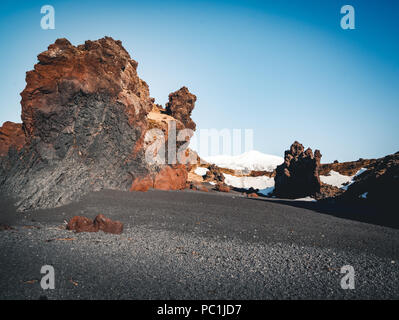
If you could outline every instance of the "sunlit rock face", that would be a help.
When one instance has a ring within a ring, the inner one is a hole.
[[[2,192],[18,199],[18,210],[22,210],[56,207],[78,199],[88,192],[104,189],[133,190],[132,184],[139,179],[151,180],[150,187],[159,186],[163,189],[180,189],[186,185],[187,171],[185,166],[172,166],[162,163],[148,163],[144,155],[148,145],[145,141],[146,134],[150,128],[149,113],[163,113],[178,124],[180,129],[196,127],[190,117],[196,98],[185,87],[173,94],[168,113],[154,103],[154,99],[150,97],[148,85],[137,76],[137,62],[131,58],[120,42],[108,37],[94,41],[86,41],[83,45],[74,46],[66,39],[59,39],[44,52],[38,55],[39,62],[26,75],[26,87],[21,94],[22,118],[23,123],[14,130],[18,139],[2,139],[3,129],[0,133],[1,178],[0,187]],[[8,152],[12,144],[16,146],[13,152]],[[168,186],[168,177],[172,180]]]

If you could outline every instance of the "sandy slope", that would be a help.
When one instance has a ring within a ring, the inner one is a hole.
[[[257,299],[270,298],[399,298],[399,230],[339,218],[317,212],[323,209],[316,203],[302,203],[303,208],[296,202],[279,203],[275,201],[254,200],[229,194],[202,193],[189,191],[177,192],[152,191],[145,193],[130,193],[110,191],[89,194],[80,202],[55,209],[15,215],[10,207],[1,204],[0,222],[12,224],[15,230],[0,231],[0,299],[20,298],[37,299],[42,296],[50,298],[110,298],[164,299],[187,298]],[[101,233],[89,234],[77,234],[57,228],[67,219],[77,214],[93,217],[99,213],[125,222],[125,232],[119,236]],[[39,287],[40,267],[45,264],[53,265],[56,272],[56,290],[44,291]],[[356,290],[347,291],[340,289],[340,267],[350,263],[356,270]],[[337,214],[346,214],[345,210],[337,209]],[[359,212],[352,210],[354,217]]]

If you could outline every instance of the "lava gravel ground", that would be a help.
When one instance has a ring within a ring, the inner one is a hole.
[[[85,196],[81,201],[55,209],[23,213],[17,213],[9,203],[1,202],[0,223],[10,225],[13,229],[0,231],[0,299],[255,299],[399,299],[399,230],[338,218],[295,206],[269,201],[247,199],[238,195],[187,191],[178,192],[158,191],[130,193],[106,190]],[[100,213],[126,224],[122,235],[99,233],[76,233],[65,230],[65,221],[78,214],[93,218]],[[55,289],[43,290],[40,285],[42,265],[52,265],[55,271]],[[342,290],[340,283],[343,276],[340,272],[343,265],[352,265],[355,271],[355,290]]]

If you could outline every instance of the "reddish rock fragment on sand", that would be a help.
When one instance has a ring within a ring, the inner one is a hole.
[[[121,234],[123,230],[123,224],[119,221],[113,221],[101,214],[98,214],[94,220],[94,221],[86,217],[78,216],[73,217],[68,223],[66,229],[69,230],[73,230],[78,233],[81,232],[97,232],[101,230],[106,233]]]
[[[257,193],[250,193],[246,195],[248,196],[246,197],[251,198],[258,198],[259,197]]]
[[[97,215],[94,221],[94,226],[103,231],[103,232],[115,234],[121,234],[123,231],[123,224],[119,221],[113,221],[110,219],[101,214]]]
[[[209,192],[209,191],[206,187],[201,184],[197,183],[191,183],[189,187],[190,187],[191,190],[201,191],[205,192]]]
[[[80,216],[74,216],[68,223],[66,229],[69,230],[73,230],[76,232],[96,232],[98,231],[98,227],[93,224],[93,220],[90,219],[86,217]]]
[[[221,183],[218,183],[215,188],[216,191],[222,192],[226,192],[226,193],[230,192],[230,188],[226,185]]]

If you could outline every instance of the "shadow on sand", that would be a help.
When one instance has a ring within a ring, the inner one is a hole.
[[[310,210],[340,218],[378,225],[392,228],[399,229],[399,214],[398,209],[391,205],[379,206],[372,204],[367,204],[359,202],[350,203],[344,202],[320,201],[315,202],[291,200],[280,199],[272,198],[261,197],[257,198],[250,198],[251,200],[272,202],[281,204]]]

